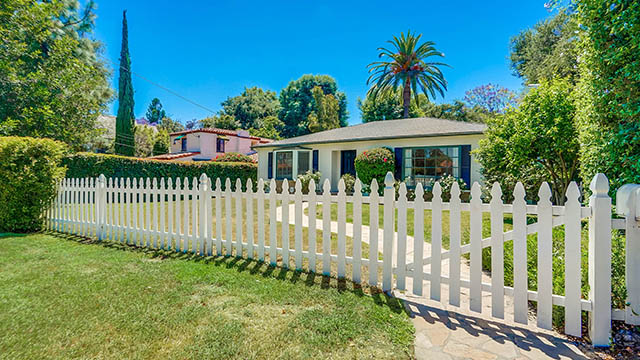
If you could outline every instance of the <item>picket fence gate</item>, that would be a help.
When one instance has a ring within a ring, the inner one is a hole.
[[[424,202],[424,189],[420,183],[415,188],[415,201],[407,200],[407,185],[402,182],[396,195],[392,173],[387,173],[382,197],[374,178],[369,195],[362,195],[362,183],[356,179],[354,195],[346,195],[344,182],[340,179],[338,195],[331,194],[329,180],[324,181],[320,195],[313,180],[306,195],[299,180],[295,181],[295,190],[292,195],[286,179],[279,194],[273,178],[266,191],[264,181],[259,179],[256,192],[251,179],[247,180],[244,192],[239,178],[232,189],[231,179],[213,181],[203,174],[199,179],[114,179],[108,178],[64,179],[60,184],[56,199],[47,212],[48,227],[55,231],[112,240],[138,246],[194,253],[204,256],[220,255],[245,257],[276,264],[280,258],[282,266],[321,272],[330,275],[334,266],[337,277],[347,278],[347,264],[351,269],[349,278],[355,282],[379,286],[385,291],[406,289],[407,279],[412,279],[412,293],[423,297],[423,284],[428,281],[428,297],[441,302],[442,283],[448,285],[449,304],[460,307],[460,288],[469,288],[469,310],[481,312],[483,291],[491,294],[491,313],[494,318],[505,318],[505,296],[513,297],[514,322],[528,324],[529,301],[536,302],[537,327],[552,329],[552,305],[565,307],[565,333],[581,337],[582,311],[589,312],[589,334],[594,346],[608,346],[612,318],[640,325],[637,312],[640,308],[640,280],[638,253],[640,239],[635,211],[625,219],[612,219],[608,180],[603,174],[595,175],[590,187],[592,193],[588,206],[581,206],[579,187],[572,182],[566,193],[567,202],[562,206],[552,206],[550,185],[543,183],[539,191],[539,202],[535,205],[526,204],[524,185],[516,184],[513,204],[503,204],[500,184],[493,184],[490,203],[482,203],[480,184],[472,184],[470,203],[461,203],[458,183],[452,183],[450,202],[443,202],[441,185],[435,182],[432,201]],[[626,309],[611,309],[611,228],[627,229],[627,285],[630,300]],[[565,226],[565,294],[552,294],[552,228],[561,225]],[[589,296],[581,297],[581,221],[588,218],[589,240],[588,252]],[[537,291],[530,290],[527,281],[527,235],[537,233]],[[513,287],[504,285],[504,243],[513,241]],[[322,227],[316,227],[316,206],[337,203],[337,248],[332,248],[331,206],[322,206]],[[431,255],[424,258],[424,213],[426,209],[431,211]],[[491,282],[482,282],[482,249],[491,248]],[[369,254],[363,254],[363,204],[369,204]],[[408,209],[414,209],[413,257],[407,258]],[[290,241],[290,226],[281,225],[278,232],[277,208],[281,209],[281,222],[286,223],[290,217],[289,206],[294,203],[293,245]],[[469,212],[469,243],[461,242],[461,215]],[[449,249],[443,247],[442,214],[449,212]],[[347,203],[353,203],[351,245],[347,250]],[[470,277],[461,279],[460,268],[463,254],[469,254]],[[482,238],[483,213],[490,213],[490,237]],[[303,203],[308,209],[308,235],[303,239]],[[504,231],[504,214],[512,214],[513,230]],[[382,238],[379,234],[379,206],[383,207]],[[448,276],[442,275],[442,262],[449,258]],[[528,224],[527,215],[538,221]],[[368,270],[368,278],[363,279],[363,270]],[[393,230],[397,215],[397,230]]]

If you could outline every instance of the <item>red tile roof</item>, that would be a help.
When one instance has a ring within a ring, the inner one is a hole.
[[[180,153],[171,153],[153,156],[148,158],[148,159],[159,160],[175,160],[181,158],[192,156],[200,154],[200,152],[182,152]]]
[[[239,136],[238,131],[232,130],[213,128],[202,128],[204,129],[199,129],[185,130],[177,132],[171,133],[170,136],[182,135],[200,132],[216,134],[220,135],[237,136],[245,138],[248,138],[252,140],[257,140],[261,143],[269,143],[273,141],[272,139],[263,138],[255,136]]]

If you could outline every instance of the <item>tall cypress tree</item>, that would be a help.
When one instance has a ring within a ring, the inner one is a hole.
[[[122,45],[120,58],[118,100],[118,111],[116,121],[116,129],[115,150],[116,154],[129,156],[133,156],[135,148],[134,133],[134,107],[133,90],[131,72],[131,63],[128,45],[128,28],[125,9],[123,13]]]

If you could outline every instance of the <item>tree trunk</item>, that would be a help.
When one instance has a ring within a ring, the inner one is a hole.
[[[408,78],[405,84],[403,91],[403,101],[404,113],[403,117],[405,118],[409,118],[409,114],[411,95],[410,79]]]

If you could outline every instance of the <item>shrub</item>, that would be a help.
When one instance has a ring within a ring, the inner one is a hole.
[[[61,165],[61,161],[65,154],[67,148],[63,143],[48,139],[38,139],[27,137],[0,137],[0,184],[0,202],[3,208],[0,212],[0,232],[27,232],[41,230],[43,223],[43,214],[56,195],[58,181],[64,177],[65,169]]]
[[[387,148],[375,148],[364,152],[363,152],[356,157],[355,162],[355,166],[359,179],[365,184],[370,185],[373,179],[376,178],[381,192],[384,188],[384,180],[386,175],[389,171],[393,172],[395,168],[395,155]]]
[[[306,194],[307,192],[308,194],[308,187],[311,180],[312,178],[316,184],[316,192],[321,192],[322,190],[322,185],[320,182],[321,177],[321,173],[319,172],[313,172],[309,170],[304,174],[300,175],[299,174],[297,178],[301,181],[302,188],[302,192]]]
[[[254,159],[249,156],[243,154],[231,152],[223,154],[216,156],[216,158],[212,161],[221,162],[234,162],[253,163],[257,163]]]
[[[347,174],[342,175],[341,179],[344,181],[345,185],[345,192],[348,194],[352,194],[354,193],[354,189],[356,178],[352,175],[347,173]]]
[[[469,188],[462,178],[457,178],[451,175],[445,175],[438,180],[441,186],[442,192],[442,200],[446,202],[450,201],[451,197],[451,189],[454,182],[457,182],[461,191]],[[433,192],[433,187],[435,184],[436,180],[430,179],[425,185],[425,192]]]
[[[103,173],[107,178],[147,177],[166,178],[189,178],[198,177],[204,173],[214,181],[219,177],[222,181],[230,177],[233,187],[238,177],[244,185],[247,179],[251,178],[255,185],[257,180],[257,165],[253,163],[225,162],[216,162],[210,161],[196,162],[164,161],[134,158],[114,155],[83,153],[77,153],[63,159],[63,163],[68,168],[67,177],[77,178],[96,177]]]

